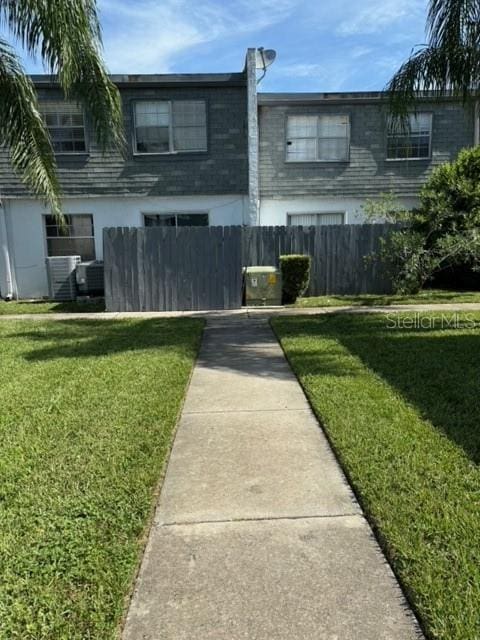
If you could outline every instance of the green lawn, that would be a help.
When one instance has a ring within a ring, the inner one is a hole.
[[[300,298],[295,306],[304,308],[317,307],[358,306],[386,306],[401,304],[470,303],[480,303],[480,292],[460,292],[441,290],[426,290],[414,296],[382,295],[367,294],[352,296],[327,296]],[[17,301],[5,302],[0,300],[0,315],[33,314],[60,313],[89,313],[106,311],[103,299],[87,302]]]
[[[0,639],[4,640],[107,640],[116,638],[126,598],[132,583],[172,435],[201,336],[202,321],[186,319],[145,320],[42,322],[3,321],[0,325],[1,362],[0,375]]]
[[[103,299],[96,299],[98,300],[78,303],[74,301],[70,302],[34,301],[12,301],[10,302],[0,301],[0,315],[33,314],[56,313],[71,313],[75,312],[82,313],[102,312],[105,311],[105,305]]]
[[[465,291],[461,292],[442,290],[424,290],[418,294],[409,296],[393,295],[379,295],[369,294],[350,296],[324,296],[299,298],[295,306],[304,308],[315,307],[358,306],[387,306],[399,304],[406,304],[410,305],[421,304],[462,303],[480,303],[480,291],[470,292]]]
[[[462,314],[459,328],[440,326],[440,315],[422,316],[425,328],[406,328],[406,323],[415,321],[415,315],[403,316],[404,328],[392,328],[394,314],[388,317],[373,315],[275,318],[272,322],[286,353],[334,447],[389,558],[430,637],[439,640],[479,640],[480,629],[480,329],[472,326],[473,319],[480,324],[480,314]]]

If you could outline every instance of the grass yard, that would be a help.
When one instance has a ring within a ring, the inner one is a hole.
[[[68,302],[40,301],[9,301],[11,302],[0,301],[0,315],[34,314],[57,313],[86,313],[101,312],[105,311],[105,305],[103,299],[98,299],[79,303],[74,301]]]
[[[368,315],[275,318],[272,324],[363,505],[366,512],[429,637],[438,640],[479,640],[480,633],[480,328],[473,327],[473,319],[480,324],[480,314],[462,314],[459,328],[440,326],[440,314],[422,315],[424,328],[406,327],[415,320],[414,314],[402,315],[404,327],[392,328],[394,314],[388,316]]]
[[[43,322],[3,321],[0,325],[0,572],[0,639],[5,640],[107,640],[116,638],[125,602],[134,576],[158,485],[201,336],[202,322],[191,319]]]
[[[418,294],[409,296],[395,295],[376,295],[372,294],[343,296],[326,296],[299,298],[294,306],[305,308],[318,307],[355,306],[387,306],[401,304],[413,305],[417,304],[468,303],[480,303],[480,291],[469,292],[467,291],[459,292],[443,290],[432,290],[423,290]]]

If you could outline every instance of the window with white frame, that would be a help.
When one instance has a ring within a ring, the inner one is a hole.
[[[426,159],[430,158],[431,150],[432,113],[418,113],[416,114],[410,114],[406,123],[391,119],[390,118],[388,123],[387,144],[387,159],[396,160],[405,160]]]
[[[303,213],[287,214],[287,220],[288,226],[316,226],[344,224],[344,212],[326,212],[324,213]]]
[[[350,123],[348,115],[291,115],[287,117],[286,148],[286,160],[292,162],[346,162],[349,158],[350,132]]]
[[[87,149],[86,142],[84,115],[82,107],[74,103],[62,101],[56,102],[45,102],[40,104],[40,110],[47,127],[55,153],[63,154],[78,153],[85,153]]]
[[[183,152],[199,152],[207,150],[206,104],[204,100],[156,101],[139,101],[134,104],[134,151],[138,154],[161,154]]]
[[[187,226],[208,226],[209,222],[209,217],[208,213],[185,212],[181,213],[151,214],[144,214],[145,227],[160,226],[178,227]]]
[[[44,217],[47,248],[47,256],[57,256],[80,255],[83,261],[95,260],[95,249],[93,216],[90,214],[72,214],[70,215],[65,215],[65,225],[60,225],[54,216],[48,215]]]

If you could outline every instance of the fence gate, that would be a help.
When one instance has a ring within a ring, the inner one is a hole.
[[[105,297],[107,311],[135,311],[154,310],[165,311],[188,310],[232,309],[241,307],[242,285],[242,227],[150,227],[146,228],[104,228]]]

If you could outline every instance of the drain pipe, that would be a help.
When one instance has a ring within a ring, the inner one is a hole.
[[[0,196],[0,243],[1,255],[4,266],[5,274],[5,284],[6,286],[3,298],[8,301],[12,300],[14,296],[12,273],[6,225],[5,210]]]

